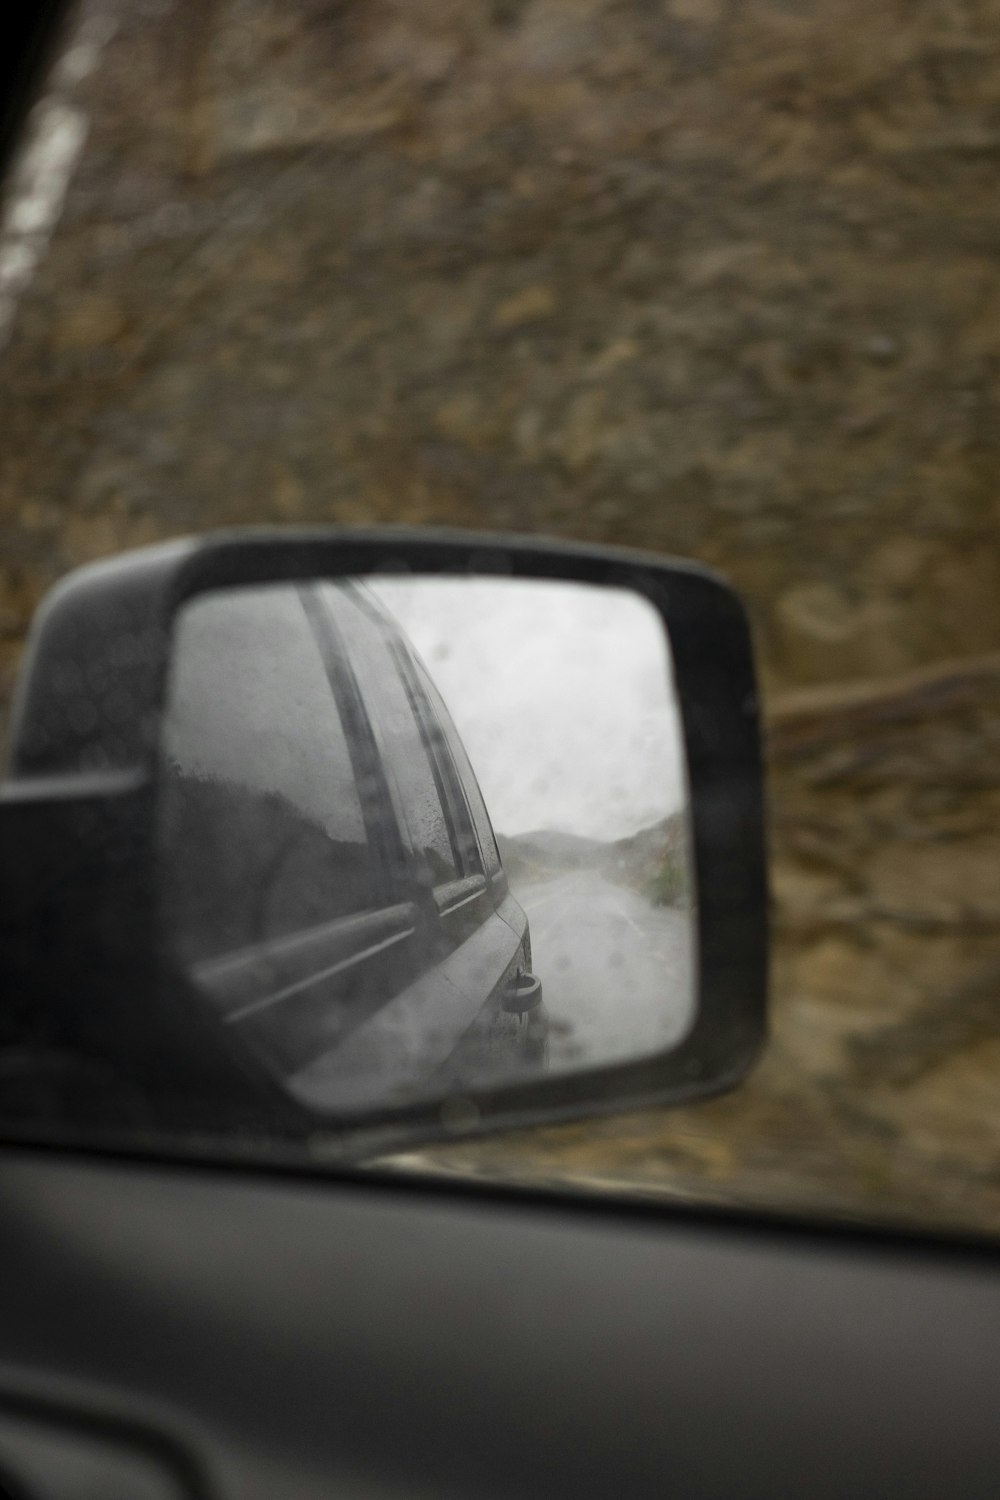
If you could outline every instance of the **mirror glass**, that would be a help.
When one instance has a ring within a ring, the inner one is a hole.
[[[160,758],[158,874],[162,939],[174,980],[194,988],[233,1043],[300,1101],[320,1111],[367,1111],[650,1056],[682,1041],[696,1018],[695,921],[683,738],[664,623],[649,601],[629,590],[555,581],[395,575],[227,590],[197,598],[178,616]]]

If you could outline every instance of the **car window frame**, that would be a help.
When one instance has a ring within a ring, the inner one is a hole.
[[[456,725],[432,676],[416,651],[410,650],[408,664],[415,680],[415,686],[442,732],[443,748],[447,753],[472,826],[472,834],[478,846],[482,869],[488,883],[493,884],[506,878],[493,821],[474,768]],[[491,859],[484,845],[482,828],[473,806],[473,791],[489,834]]]
[[[467,860],[457,833],[451,794],[432,740],[428,736],[426,725],[414,701],[413,692],[402,667],[398,642],[398,627],[367,599],[362,589],[349,580],[326,587],[341,594],[374,632],[396,671],[399,686],[404,695],[415,735],[427,760],[456,874],[453,880],[435,880],[431,889],[436,892],[465,880],[469,874]],[[410,885],[423,886],[419,874],[420,852],[395,781],[391,763],[387,757],[384,762],[375,727],[381,714],[382,689],[376,674],[364,670],[331,607],[328,592],[321,590],[325,611],[330,623],[330,645],[338,660],[338,670],[350,676],[366,713],[382,775],[407,857]]]
[[[485,873],[485,866],[476,828],[465,795],[461,777],[450,750],[444,725],[426,693],[415,669],[415,651],[396,623],[379,608],[360,587],[349,591],[357,606],[378,628],[392,657],[405,692],[433,773],[452,847],[463,880]]]

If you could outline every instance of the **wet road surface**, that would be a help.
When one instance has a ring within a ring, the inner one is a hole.
[[[583,871],[512,888],[530,921],[534,973],[542,979],[544,999],[551,1019],[550,1070],[560,1071],[650,1054],[683,1037],[694,1016],[693,926],[690,913],[653,906],[635,891],[613,883],[596,873]]]

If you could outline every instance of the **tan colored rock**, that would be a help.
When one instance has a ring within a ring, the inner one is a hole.
[[[910,590],[916,586],[935,559],[939,548],[927,537],[900,535],[891,537],[879,545],[866,563],[865,572],[875,589],[897,592]]]
[[[483,428],[482,410],[479,398],[472,392],[461,392],[452,397],[440,406],[435,414],[435,423],[439,430],[449,437],[464,441],[474,441],[481,435]]]
[[[501,329],[512,329],[550,317],[555,312],[556,300],[551,288],[541,285],[531,285],[503,300],[494,310],[492,319],[494,327]]]
[[[570,473],[578,473],[599,453],[603,435],[602,420],[605,403],[603,390],[585,390],[573,399],[562,425],[552,442],[555,448]]]
[[[771,877],[772,896],[780,911],[792,918],[807,918],[814,914],[822,914],[842,891],[841,883],[834,874],[781,861],[772,868]]]
[[[587,377],[599,379],[609,376],[622,365],[634,360],[641,353],[641,346],[637,340],[629,338],[620,338],[612,341],[591,360],[586,370]]]
[[[797,992],[813,996],[844,1009],[847,1020],[854,1024],[858,1012],[871,1013],[873,1007],[887,1006],[886,992],[896,976],[889,972],[879,949],[859,942],[850,930],[844,934],[829,935],[802,947],[795,957],[793,983]]]
[[[722,20],[724,13],[724,0],[667,0],[667,6],[672,17],[679,21],[699,25],[712,26]]]
[[[986,1039],[944,1062],[894,1094],[885,1089],[879,1090],[879,1109],[914,1141],[915,1147],[935,1158],[944,1177],[950,1174],[956,1198],[968,1192],[967,1177],[975,1175],[992,1176],[1000,1150],[1000,1113],[996,1103],[997,1081],[1000,1076],[1000,1039]]]
[[[926,842],[912,837],[874,849],[867,864],[872,904],[896,914],[903,922],[969,925],[994,923],[1000,935],[1000,829],[954,841],[934,840],[932,827],[926,826]]]
[[[776,636],[779,643],[779,660],[789,680],[806,682],[832,678],[849,679],[865,670],[888,673],[904,669],[910,658],[905,646],[898,641],[901,623],[892,602],[883,598],[853,599],[845,589],[831,582],[811,581],[794,585],[778,599],[775,609]]]
[[[80,298],[53,330],[55,347],[61,350],[79,350],[99,347],[113,343],[123,333],[126,321],[121,307],[111,297],[98,295]]]

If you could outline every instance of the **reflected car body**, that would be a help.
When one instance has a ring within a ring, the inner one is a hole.
[[[207,595],[181,616],[163,745],[160,809],[161,923],[170,953],[209,1001],[236,1047],[249,1049],[297,1100],[313,1108],[343,1110],[434,1093],[445,1079],[457,1087],[544,1065],[546,1020],[538,985],[532,982],[529,922],[508,888],[490,818],[461,740],[429,675],[402,631],[368,590],[348,582],[259,588]]]

